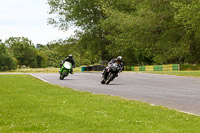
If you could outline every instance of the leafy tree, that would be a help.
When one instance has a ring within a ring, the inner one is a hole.
[[[60,58],[59,53],[55,51],[51,50],[46,50],[45,53],[46,54],[48,58],[47,57],[48,62],[47,60],[47,66],[50,67],[59,67],[60,64],[62,60],[62,58]]]
[[[200,63],[200,52],[199,54],[200,46],[200,26],[199,24],[200,18],[199,14],[200,10],[200,1],[198,0],[194,0],[192,1],[185,1],[173,2],[171,3],[176,10],[174,18],[177,23],[183,25],[185,30],[184,35],[183,33],[183,38],[182,40],[184,41],[188,51],[188,55],[183,58],[187,61],[185,62],[196,63]]]
[[[4,43],[1,42],[1,39],[0,41],[0,71],[4,71],[9,70],[16,69],[16,62],[14,58],[12,57],[11,56],[8,52],[7,48]]]
[[[11,37],[5,41],[5,44],[8,46],[9,50],[12,54],[18,61],[18,65],[22,66],[23,65],[27,66],[28,67],[37,67],[37,63],[36,56],[37,56],[36,49],[33,44],[28,38],[20,37]]]
[[[36,56],[37,64],[38,69],[39,68],[43,68],[47,67],[48,58],[44,51],[41,51],[37,50],[37,58]]]
[[[62,62],[62,57],[60,53],[59,51],[58,53],[58,48],[59,48],[61,44],[58,44],[62,41],[61,40],[55,41],[55,40],[51,42],[50,42],[46,45],[44,47],[44,44],[40,50],[40,51],[44,53],[46,57],[45,56],[46,65],[49,67],[59,67],[61,60]]]
[[[188,52],[187,48],[185,44],[186,41],[182,39],[183,35],[185,31],[183,25],[177,23],[174,19],[174,9],[170,2],[162,0],[160,1],[155,0],[149,1],[129,0],[123,1],[109,0],[108,2],[104,2],[104,12],[109,17],[102,22],[102,27],[110,33],[105,37],[113,44],[108,46],[109,53],[114,55],[119,54],[123,55],[128,62],[126,63],[131,65],[132,63],[141,64],[152,64],[175,63],[181,61],[182,57],[186,56]],[[110,49],[114,47],[114,51]]]
[[[58,1],[52,0],[48,0],[48,4],[50,5],[50,14],[56,14],[58,19],[54,18],[49,19],[49,23],[60,28],[60,29],[65,30],[72,24],[80,28],[82,32],[77,32],[77,35],[80,40],[80,42],[78,43],[81,48],[83,44],[84,46],[89,45],[89,46],[83,48],[93,56],[97,56],[96,55],[95,51],[98,50],[98,54],[100,54],[100,58],[104,59],[108,58],[107,51],[105,48],[108,43],[106,39],[105,38],[105,34],[103,30],[99,25],[102,18],[104,18],[103,13],[103,12],[99,6],[99,0],[56,0]],[[84,56],[83,53],[78,53],[82,56]],[[90,40],[85,38],[88,37],[90,38]],[[90,51],[92,50],[95,50],[91,52]],[[91,59],[88,60],[92,61]]]
[[[145,64],[154,64],[177,63],[200,63],[200,36],[199,38],[200,31],[199,20],[200,4],[199,0],[190,1],[178,0],[153,0],[149,1],[145,0],[90,0],[48,0],[48,4],[51,6],[50,14],[57,14],[57,19],[55,18],[50,19],[49,23],[54,25],[64,30],[68,28],[72,22],[76,26],[80,27],[81,31],[76,33],[73,43],[67,42],[63,43],[58,49],[61,55],[66,56],[67,53],[72,53],[76,55],[80,64],[91,64],[97,62],[101,59],[110,59],[119,55],[123,55],[126,65]]]

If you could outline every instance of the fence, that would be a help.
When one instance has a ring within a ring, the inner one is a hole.
[[[154,65],[148,66],[150,65],[144,66],[125,66],[125,70],[128,71],[179,71],[180,69],[180,68],[179,64],[171,64],[167,65]]]

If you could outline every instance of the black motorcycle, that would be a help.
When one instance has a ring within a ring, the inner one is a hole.
[[[109,68],[104,70],[101,82],[101,84],[109,84],[113,79],[114,81],[114,79],[116,76],[116,74],[117,76],[120,71],[120,66],[116,63],[114,63],[110,65]]]

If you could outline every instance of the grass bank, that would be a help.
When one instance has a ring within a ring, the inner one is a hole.
[[[10,73],[8,72],[13,73],[13,72],[16,73],[58,73],[60,69],[60,68],[49,67],[47,68],[19,68],[15,70],[8,71],[4,71],[4,73],[7,72],[5,73]],[[81,70],[81,68],[79,67],[75,67],[77,68],[73,68],[74,72],[80,72]]]
[[[0,75],[0,132],[34,132],[38,133],[45,132],[59,132],[57,133],[66,132],[106,132],[104,133],[113,132],[119,132],[123,133],[130,132],[168,132],[173,133],[182,132],[180,133],[196,132],[200,132],[200,117],[179,112],[174,110],[170,110],[164,107],[158,106],[150,106],[149,104],[131,100],[122,99],[122,98],[104,95],[98,95],[86,92],[76,91],[71,89],[45,83],[29,75]]]
[[[180,76],[195,77],[200,77],[200,71],[194,71],[190,70],[192,71],[145,71],[142,73],[147,73],[158,74],[162,74],[173,75]]]

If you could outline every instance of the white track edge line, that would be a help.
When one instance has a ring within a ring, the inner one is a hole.
[[[53,84],[44,79],[33,74],[30,74],[30,75],[39,79],[50,84]]]

